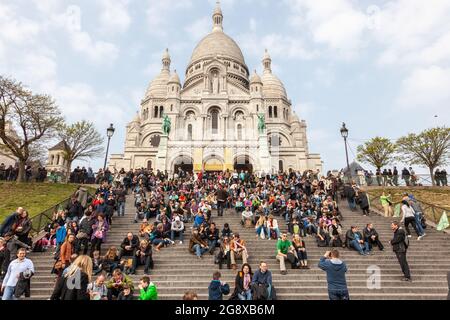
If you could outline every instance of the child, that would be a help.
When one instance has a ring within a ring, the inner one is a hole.
[[[224,282],[220,281],[221,276],[221,272],[214,272],[213,277],[213,279],[210,284],[208,288],[209,294],[209,300],[223,300],[223,295],[228,295],[230,292],[230,288],[228,284]]]
[[[133,300],[133,295],[132,295],[130,287],[128,285],[124,285],[123,290],[124,291],[120,292],[118,297],[117,300]]]

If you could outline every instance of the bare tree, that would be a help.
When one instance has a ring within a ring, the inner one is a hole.
[[[433,187],[435,184],[434,175],[433,173],[436,168],[449,162],[450,152],[450,128],[442,127],[437,127],[422,132],[418,134],[410,134],[404,137],[401,137],[397,142],[397,149],[402,158],[401,160],[412,164],[423,165],[429,169]]]
[[[25,178],[25,166],[33,152],[32,152],[34,144],[45,141],[55,135],[55,127],[64,121],[58,107],[49,95],[34,94],[20,83],[15,80],[0,76],[0,138],[4,144],[18,160],[19,164],[19,171],[17,181],[22,182]]]
[[[104,139],[96,129],[93,123],[85,121],[81,121],[71,125],[63,124],[59,127],[59,137],[64,143],[64,158],[66,161],[66,175],[67,183],[69,180],[72,162],[76,160],[91,159],[101,156],[104,150],[103,145]]]

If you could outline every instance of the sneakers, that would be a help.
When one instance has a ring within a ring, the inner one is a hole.
[[[179,244],[182,245],[183,243],[183,241],[179,241]]]
[[[408,234],[408,238],[411,238],[413,236],[409,235]]]
[[[410,282],[412,281],[411,278],[407,278],[405,277],[401,279],[401,281]]]
[[[287,271],[281,271],[281,273],[280,271],[281,275],[287,275]]]
[[[419,241],[423,239],[422,238],[425,236],[423,235],[420,236],[416,239],[419,240]]]

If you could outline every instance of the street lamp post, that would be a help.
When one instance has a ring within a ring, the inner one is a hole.
[[[105,158],[103,171],[107,171],[106,170],[107,159],[109,151],[110,140],[113,135],[115,131],[115,127],[114,129],[113,124],[110,124],[110,126],[107,130],[107,134],[108,140],[106,153]]]
[[[347,140],[349,131],[346,127],[346,125],[344,122],[341,129],[340,128],[341,135],[344,139],[346,156],[347,169],[350,180],[351,178],[351,174],[349,162],[348,155]]]

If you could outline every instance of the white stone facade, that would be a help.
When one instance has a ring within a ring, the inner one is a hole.
[[[264,71],[262,76],[257,75],[255,71],[251,76],[241,51],[236,42],[224,33],[222,25],[223,17],[219,4],[213,13],[213,31],[198,44],[186,69],[184,85],[182,85],[176,71],[171,73],[170,68],[171,60],[167,49],[163,56],[161,72],[151,83],[141,104],[140,112],[126,128],[125,154],[112,155],[109,164],[110,169],[154,168],[172,173],[181,165],[187,170],[199,171],[203,170],[218,171],[238,169],[247,169],[257,172],[276,172],[280,170],[322,170],[321,155],[309,153],[305,121],[301,121],[292,111],[292,104],[281,81],[272,73],[270,56],[266,50],[263,60]],[[171,131],[168,137],[164,135],[162,129],[163,117],[167,115],[171,121]],[[258,130],[258,114],[264,114],[267,128],[262,135]]]

